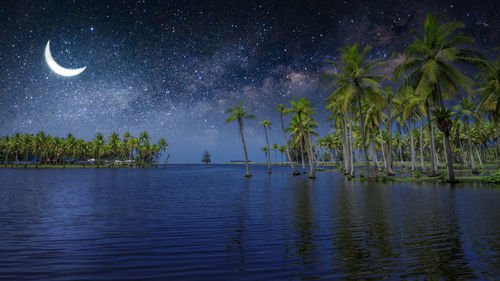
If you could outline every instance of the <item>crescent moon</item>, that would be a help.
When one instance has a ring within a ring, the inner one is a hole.
[[[52,71],[59,75],[67,77],[75,76],[83,72],[86,68],[86,66],[82,67],[83,68],[71,69],[65,68],[59,65],[53,58],[50,49],[50,39],[47,43],[45,50],[45,59],[47,64]]]

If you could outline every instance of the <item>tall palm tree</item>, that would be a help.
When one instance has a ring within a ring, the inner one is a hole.
[[[464,28],[463,24],[459,22],[451,22],[440,24],[440,16],[432,16],[429,12],[424,25],[424,29],[422,34],[415,32],[416,34],[414,43],[408,46],[405,52],[406,58],[404,62],[395,68],[395,77],[398,78],[403,74],[408,74],[405,79],[404,83],[414,87],[416,95],[425,96],[439,107],[439,111],[435,111],[435,119],[439,120],[438,128],[443,131],[444,137],[446,158],[451,160],[447,161],[448,171],[448,180],[451,182],[456,182],[453,166],[451,147],[449,139],[451,127],[451,121],[438,118],[445,118],[447,110],[444,103],[444,99],[451,93],[460,96],[459,88],[470,91],[470,79],[454,67],[454,63],[459,63],[480,64],[482,60],[477,53],[464,47],[475,41],[468,35],[458,31]]]
[[[271,149],[272,150],[274,151],[275,157],[275,164],[277,161],[277,153],[279,146],[277,143],[273,143],[275,144],[272,144]]]
[[[22,149],[24,153],[24,168],[26,168],[29,160],[29,156],[32,146],[33,139],[33,135],[26,133],[21,136]]]
[[[302,171],[304,174],[306,173],[304,157],[304,146],[305,142],[304,139],[304,135],[301,129],[301,125],[298,117],[297,114],[293,114],[288,128],[287,126],[286,130],[290,133],[293,140],[294,147],[299,147],[300,149],[301,163],[302,167]]]
[[[301,99],[294,98],[294,100],[289,102],[293,108],[287,109],[288,112],[292,112],[296,114],[298,118],[299,123],[301,132],[305,139],[306,148],[308,149],[308,158],[310,167],[309,178],[315,178],[315,172],[313,156],[312,144],[306,137],[304,129],[304,125],[302,121],[314,114],[317,114],[313,109],[310,101],[304,97],[299,98]]]
[[[357,107],[360,126],[362,151],[365,162],[366,170],[369,171],[369,163],[364,126],[364,119],[362,107],[362,100],[366,98],[375,103],[382,102],[376,99],[381,95],[376,95],[377,91],[381,88],[380,81],[386,78],[384,75],[378,75],[373,73],[376,68],[384,63],[381,59],[370,60],[366,58],[367,53],[373,48],[368,45],[361,50],[356,42],[353,46],[347,44],[345,48],[341,48],[340,51],[342,54],[340,62],[330,61],[339,69],[339,73],[326,73],[325,76],[332,79],[336,85],[336,90],[330,95],[334,98],[337,96],[347,96],[347,102],[354,101]]]
[[[279,153],[280,151],[281,160],[281,164],[284,164],[283,158],[283,154],[286,153],[286,146],[284,145],[280,145],[278,148]]]
[[[479,85],[478,91],[481,96],[481,100],[478,105],[478,109],[480,109],[490,114],[492,120],[493,120],[495,129],[497,150],[497,160],[500,153],[500,134],[499,130],[500,118],[500,55],[496,60],[492,62],[485,62],[480,68],[480,74],[478,75]]]
[[[103,134],[99,132],[99,133],[96,134],[93,141],[94,149],[94,153],[96,157],[96,163],[98,169],[100,166],[100,159],[102,152],[103,147],[105,144],[105,140]]]
[[[262,126],[263,126],[265,133],[266,142],[267,152],[269,151],[269,144],[267,132],[267,128],[270,128],[271,124],[271,122],[267,119],[258,123]],[[270,174],[273,172],[271,171],[270,158],[269,153],[265,153],[267,154],[267,158],[268,174]]]
[[[470,95],[466,98],[462,98],[461,103],[453,108],[457,111],[458,118],[462,117],[464,121],[467,128],[467,135],[468,151],[472,172],[474,174],[478,174],[479,172],[476,167],[472,146],[471,135],[470,120],[474,115],[474,111],[476,107],[475,103],[472,101]]]
[[[115,132],[112,132],[110,136],[108,138],[108,143],[111,153],[111,160],[109,164],[110,167],[114,167],[115,159],[119,152],[121,142],[119,136],[119,134]]]
[[[286,135],[283,118],[283,115],[286,115],[287,113],[285,109],[284,104],[278,104],[278,106],[276,110],[280,113],[280,118],[282,131],[286,148],[286,150],[287,158],[291,167],[292,171],[292,175],[300,175],[300,173],[296,168],[290,155],[290,151],[288,145],[288,139]]]
[[[226,119],[225,124],[227,124],[234,121],[237,121],[239,126],[239,133],[242,141],[245,158],[246,168],[246,172],[245,177],[251,177],[249,165],[248,160],[248,155],[243,133],[243,119],[255,119],[255,116],[253,114],[249,114],[247,110],[242,107],[242,103],[240,101],[239,105],[235,106],[232,108],[227,109],[226,113],[230,114],[230,116]]]

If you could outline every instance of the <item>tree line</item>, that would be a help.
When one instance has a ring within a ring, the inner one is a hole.
[[[26,167],[33,164],[36,168],[46,165],[60,165],[64,167],[67,165],[92,165],[98,168],[104,165],[111,167],[115,167],[115,165],[126,167],[157,167],[160,162],[162,154],[166,151],[168,144],[164,138],[159,139],[157,143],[152,143],[150,135],[145,131],[141,132],[138,137],[134,137],[128,132],[124,133],[122,137],[116,132],[111,133],[107,138],[101,133],[97,133],[91,141],[76,138],[72,134],[68,134],[65,138],[55,137],[42,131],[34,135],[27,133],[23,134],[17,133],[0,138],[0,158],[5,168],[9,165],[14,166],[22,165]],[[168,155],[164,163],[166,164],[170,155]]]
[[[500,141],[498,126],[500,115],[500,57],[493,61],[471,47],[474,41],[472,37],[462,31],[464,24],[459,22],[441,23],[441,17],[428,14],[422,30],[412,31],[415,41],[404,50],[404,61],[398,65],[390,75],[381,73],[381,69],[388,61],[381,58],[373,59],[368,55],[372,47],[368,45],[363,47],[357,43],[340,48],[340,59],[327,61],[336,69],[331,73],[324,73],[323,78],[329,81],[329,88],[332,92],[325,102],[326,108],[330,113],[328,121],[334,129],[324,137],[319,137],[315,130],[319,125],[314,119],[316,112],[311,102],[304,97],[289,102],[288,108],[281,104],[276,108],[279,113],[287,158],[294,175],[300,174],[295,165],[290,152],[300,151],[300,164],[306,173],[305,162],[309,164],[309,177],[315,178],[315,164],[323,159],[335,160],[346,175],[355,176],[356,162],[364,162],[363,169],[371,176],[378,176],[380,170],[389,175],[394,175],[394,162],[399,160],[403,169],[408,161],[410,170],[424,172],[431,176],[438,176],[441,163],[446,165],[448,181],[456,182],[454,165],[462,164],[470,167],[472,173],[478,173],[478,163],[482,168],[486,161],[498,161]],[[246,161],[248,158],[243,133],[243,119],[256,119],[240,104],[227,110],[229,116],[226,122],[238,121]],[[269,173],[271,172],[267,131],[271,124],[267,119],[260,122],[266,136],[266,155]],[[472,77],[463,73],[462,68],[468,68],[476,74]],[[251,176],[247,160],[246,167],[246,176]],[[286,127],[284,117],[292,115]]]

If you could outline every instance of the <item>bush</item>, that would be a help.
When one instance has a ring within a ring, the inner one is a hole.
[[[337,170],[340,172],[345,172],[345,168],[343,163],[342,163],[338,165]]]
[[[485,180],[490,183],[499,184],[500,184],[500,172],[496,172],[492,174],[488,176],[487,176]]]
[[[318,167],[317,166],[316,171],[324,171],[324,169],[320,167]]]
[[[347,179],[350,180],[354,179],[353,178],[351,175],[347,175]]]
[[[420,171],[416,171],[415,173],[414,171],[414,177],[417,178],[421,178],[422,177],[422,173]]]
[[[364,178],[364,174],[360,173],[360,178]]]

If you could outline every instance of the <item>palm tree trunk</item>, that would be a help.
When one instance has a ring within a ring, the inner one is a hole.
[[[416,159],[414,143],[413,134],[413,122],[412,113],[410,113],[409,120],[409,126],[410,144],[410,148],[411,164],[411,168],[414,172],[415,171],[417,170],[416,165]]]
[[[305,168],[304,157],[304,141],[303,136],[301,136],[300,141],[301,157],[301,161],[303,174],[306,174],[307,173]]]
[[[288,160],[292,170],[292,175],[300,175],[300,173],[296,168],[291,157],[288,145],[288,142],[284,126],[283,118],[283,114],[280,114],[280,118],[282,131],[286,148],[286,152]]]
[[[466,165],[467,163],[467,159],[465,154],[463,150],[463,145],[460,139],[461,138],[458,138],[459,144],[460,153],[462,158],[463,164]]]
[[[476,166],[472,149],[471,139],[471,135],[470,124],[468,118],[465,119],[468,131],[468,140],[469,156],[471,164],[472,172],[473,174],[477,174],[479,173],[476,167]]]
[[[420,157],[421,167],[422,171],[425,171],[424,152],[423,136],[424,128],[423,114],[421,114],[420,119],[420,137],[419,141],[420,151]]]
[[[395,175],[392,169],[392,152],[393,148],[392,143],[392,121],[391,117],[390,110],[389,111],[387,121],[387,125],[386,125],[388,132],[389,135],[388,140],[388,150],[386,155],[387,159],[387,169],[386,174],[390,176],[391,176]]]
[[[246,146],[243,133],[243,123],[242,119],[238,119],[239,129],[244,151],[246,167],[246,172],[245,177],[251,177],[250,170],[249,166],[248,157]]]
[[[451,145],[449,139],[450,132],[443,132],[444,134],[445,151],[445,155],[447,160],[448,172],[448,181],[451,182],[456,182],[453,166],[453,160],[452,156]],[[435,88],[436,92],[439,98],[440,106],[442,110],[445,110],[445,106],[443,100],[440,86],[436,83]]]
[[[371,133],[371,142],[373,157],[375,164],[377,168],[377,170],[380,170],[379,162],[378,161],[377,152],[375,146],[374,140],[375,140],[374,130],[372,128]]]
[[[405,164],[404,163],[402,150],[401,139],[401,129],[399,123],[397,123],[398,135],[398,143],[399,155],[402,168],[405,168]]]
[[[497,164],[497,168],[500,164],[499,158],[500,152],[500,141],[499,124],[498,119],[496,116],[494,119],[495,126],[496,142],[497,153],[496,154]],[[497,108],[498,106],[499,108],[500,104],[497,100]],[[499,110],[495,111],[498,112],[498,111]]]
[[[353,146],[352,130],[353,124],[353,120],[352,115],[349,119],[350,122],[349,127],[349,151],[350,169],[350,176],[354,177],[355,175],[354,157]]]
[[[343,146],[343,150],[344,170],[344,175],[345,175],[349,174],[350,170],[350,160],[348,144],[347,132],[347,128],[345,120],[346,116],[342,116],[342,122],[343,130],[342,128]]]
[[[477,146],[475,146],[475,148],[478,159],[479,162],[481,167],[483,167],[483,163],[479,152]]]
[[[430,115],[429,106],[428,102],[426,100],[425,104],[427,117],[428,125],[430,140],[431,161],[431,167],[430,176],[435,176],[439,175],[439,173],[437,167],[437,163],[434,139],[434,135],[432,123]]]
[[[314,162],[312,148],[307,141],[307,139],[305,139],[305,132],[303,127],[301,115],[299,114],[298,113],[299,122],[302,135],[306,141],[305,140],[306,148],[308,151],[308,159],[310,168],[309,177],[310,178],[315,178]]]
[[[271,174],[272,173],[270,163],[270,158],[269,153],[266,153],[267,158],[268,174]],[[267,152],[269,152],[269,144],[268,140],[267,131],[266,127],[264,126],[266,140]]]
[[[379,125],[377,126],[379,131],[380,141],[382,158],[383,158],[385,170],[387,174],[388,168],[387,161],[385,152],[383,134],[382,136],[382,131],[381,126],[382,122],[381,117],[379,112],[378,117]]]
[[[446,164],[448,165],[448,157],[446,153],[446,149],[445,145],[446,145],[445,139],[445,135],[443,132],[443,151],[445,163]]]
[[[24,168],[28,167],[27,166],[28,161],[29,157],[29,151],[27,148],[25,151],[25,155]]]
[[[366,170],[369,175],[370,175],[370,171],[368,155],[366,145],[366,138],[364,130],[364,121],[360,96],[362,91],[358,90],[357,105],[358,103],[358,110],[360,121],[360,128],[362,139],[362,144],[361,142],[363,152]]]

